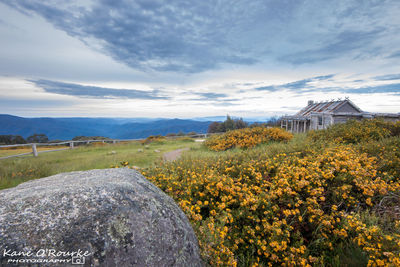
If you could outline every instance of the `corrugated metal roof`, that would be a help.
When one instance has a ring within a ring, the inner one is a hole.
[[[307,106],[294,115],[297,116],[307,116],[311,114],[312,113],[329,113],[333,112],[338,109],[345,104],[348,103],[356,109],[362,112],[358,107],[349,100],[347,99],[346,100],[330,101],[317,103],[313,103]]]

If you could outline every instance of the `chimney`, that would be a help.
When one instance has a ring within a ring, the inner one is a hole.
[[[314,103],[314,101],[312,100],[308,100],[308,106],[315,104]]]

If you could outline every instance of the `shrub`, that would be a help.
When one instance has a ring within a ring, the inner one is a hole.
[[[192,142],[195,142],[193,138],[186,136],[181,136],[183,137],[178,137],[174,139],[177,141]]]
[[[333,125],[327,129],[310,131],[308,134],[308,138],[313,141],[333,142],[342,143],[354,143],[352,144],[373,140],[381,140],[386,137],[393,136],[400,136],[400,122],[395,123],[391,122],[387,122],[377,119],[371,120],[367,120],[357,121],[352,120],[345,122],[347,123]]]
[[[377,170],[383,173],[387,173],[395,177],[400,178],[400,137],[392,137],[381,140],[373,142],[374,141],[365,142],[361,143],[356,146],[358,150],[364,153],[368,153],[371,156],[375,157],[377,160]]]
[[[273,128],[255,127],[253,128],[247,128],[230,131],[224,134],[220,135],[215,135],[206,140],[205,145],[212,150],[217,151],[223,151],[232,148],[236,147],[241,148],[248,148],[253,147],[259,144],[264,143],[271,141],[287,141],[292,139],[293,135],[285,130],[278,128]]]
[[[140,141],[142,145],[147,144],[149,144],[153,142],[161,142],[165,140],[166,138],[164,136],[158,135],[154,135],[156,136],[150,136],[145,139]]]
[[[398,196],[400,189],[399,177],[379,171],[379,160],[350,145],[336,145],[316,151],[312,150],[272,155],[251,151],[243,153],[232,153],[200,158],[185,158],[144,171],[145,176],[174,199],[188,216],[197,234],[203,257],[213,266],[284,265],[288,266],[303,265],[327,265],[336,263],[345,257],[342,251],[354,251],[352,262],[358,264],[399,266],[400,234],[400,222],[397,216],[388,217],[384,223],[375,217],[375,207],[379,206],[383,199],[389,196]]]

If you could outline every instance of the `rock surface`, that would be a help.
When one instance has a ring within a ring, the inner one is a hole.
[[[64,173],[24,183],[14,188],[0,191],[0,266],[18,266],[14,263],[28,263],[32,266],[68,266],[79,261],[84,261],[84,266],[202,266],[196,237],[186,217],[174,201],[133,169],[111,169]]]

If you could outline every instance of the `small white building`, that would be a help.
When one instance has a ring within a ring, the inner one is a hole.
[[[347,98],[344,100],[336,100],[321,102],[308,101],[308,105],[294,115],[290,116],[283,116],[281,119],[281,127],[292,132],[305,132],[309,130],[325,129],[331,125],[338,123],[343,123],[349,120],[360,120],[366,118],[370,119],[373,118],[381,118],[388,121],[400,121],[400,113],[395,114],[393,113],[371,113],[363,111]]]

